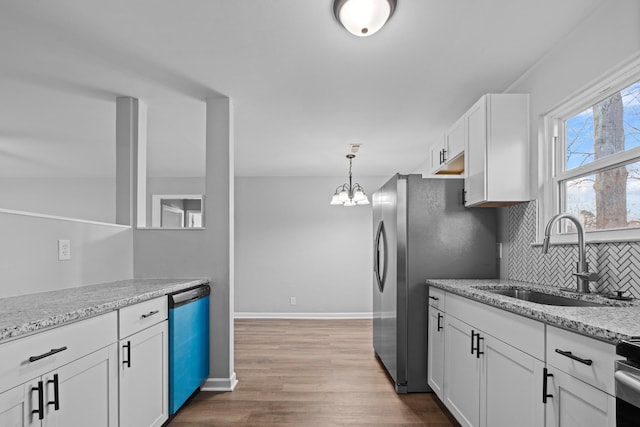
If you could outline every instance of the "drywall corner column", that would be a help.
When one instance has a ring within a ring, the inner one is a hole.
[[[116,102],[116,223],[123,225],[133,225],[144,226],[146,219],[146,169],[147,147],[147,107],[145,103],[135,98],[129,97],[117,97]]]
[[[174,230],[158,228],[134,228],[134,278],[151,277],[207,277],[211,280],[210,317],[210,336],[211,356],[209,377],[201,389],[213,391],[232,391],[237,382],[234,371],[233,337],[234,277],[234,224],[233,113],[230,100],[225,97],[207,99],[206,127],[206,161],[204,229],[182,229]]]
[[[234,368],[234,331],[233,326],[234,286],[234,158],[233,111],[231,101],[228,97],[216,97],[207,99],[206,108],[206,192],[205,198],[206,256],[205,260],[213,283],[211,297],[211,350],[210,377],[202,389],[214,390],[224,388],[227,380],[226,388],[233,389],[236,383]]]

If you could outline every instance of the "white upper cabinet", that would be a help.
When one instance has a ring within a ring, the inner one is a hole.
[[[529,200],[529,181],[530,177],[529,156],[529,94],[486,94],[464,115],[467,135],[465,150],[465,206],[505,206]]]
[[[456,122],[444,135],[443,143],[434,145],[431,149],[431,174],[440,174],[459,175],[463,173],[465,164],[464,157],[466,141],[466,131],[464,117]]]

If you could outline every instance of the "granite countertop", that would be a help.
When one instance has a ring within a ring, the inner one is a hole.
[[[184,289],[199,285],[208,283],[208,279],[132,279],[127,280],[59,290],[0,299],[0,343],[7,340],[66,323],[87,318]]]
[[[595,338],[612,343],[616,343],[631,336],[640,336],[640,300],[622,301],[608,299],[598,294],[579,294],[554,287],[516,281],[493,279],[472,280],[442,279],[428,279],[428,285],[502,309]],[[507,288],[510,287],[542,291],[546,293],[591,301],[605,304],[604,306],[590,307],[557,306],[534,303],[492,293],[482,289]]]

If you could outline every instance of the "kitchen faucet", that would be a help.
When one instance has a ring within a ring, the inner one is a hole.
[[[553,225],[558,221],[562,219],[567,219],[574,223],[578,236],[578,257],[577,272],[572,274],[577,276],[577,292],[584,293],[589,293],[589,282],[598,280],[598,274],[588,271],[588,265],[585,254],[584,230],[582,225],[576,217],[567,213],[562,213],[554,216],[550,219],[546,226],[542,249],[542,254],[547,254],[549,247],[550,237]]]

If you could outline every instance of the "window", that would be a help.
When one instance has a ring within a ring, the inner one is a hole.
[[[555,213],[564,212],[571,213],[580,219],[591,240],[629,240],[640,237],[640,73],[637,60],[634,65],[616,77],[586,90],[545,118],[552,141],[550,154],[547,158],[552,165],[547,183],[549,187],[545,201],[551,205],[545,209],[545,220]],[[575,231],[569,221],[561,222],[563,234]]]

